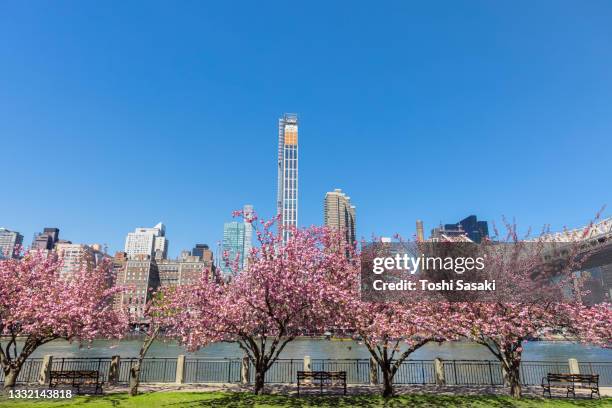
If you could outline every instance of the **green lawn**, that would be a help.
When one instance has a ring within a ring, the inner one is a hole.
[[[612,398],[599,400],[572,400],[560,399],[546,400],[528,399],[514,400],[508,397],[484,396],[442,396],[429,394],[425,395],[409,395],[396,397],[385,401],[382,397],[369,395],[345,397],[337,396],[324,396],[292,397],[277,395],[256,396],[250,393],[196,392],[160,392],[143,394],[132,398],[123,393],[88,397],[84,396],[68,400],[9,400],[0,396],[0,407],[19,407],[52,408],[85,406],[90,407],[150,407],[154,408],[167,407],[283,407],[420,407],[493,407],[501,408],[538,407],[554,408],[559,407],[612,407]]]

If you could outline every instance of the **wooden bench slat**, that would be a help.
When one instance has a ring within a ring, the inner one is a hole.
[[[571,394],[576,397],[575,389],[585,389],[591,391],[591,397],[592,399],[594,394],[600,397],[599,388],[599,374],[581,374],[559,373],[548,373],[547,376],[542,378],[543,397],[547,392],[549,396],[552,399],[551,388],[558,388],[565,389],[567,398]]]
[[[324,387],[328,387],[342,385],[346,396],[346,371],[297,371],[297,391],[298,397],[300,392],[300,386],[305,385],[319,387],[321,395]],[[311,380],[313,381],[302,382],[300,380]]]
[[[93,370],[51,370],[49,378],[49,387],[51,388],[58,385],[71,385],[76,388],[79,394],[82,386],[87,385],[95,385],[95,392],[102,391],[102,383],[100,380],[100,372]]]

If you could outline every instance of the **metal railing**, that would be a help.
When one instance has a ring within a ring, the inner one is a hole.
[[[304,364],[303,359],[278,359],[267,372],[265,378],[265,383],[292,383],[296,382],[297,375],[297,371],[301,371],[304,370]],[[250,365],[250,379],[253,383],[255,376],[254,367]]]
[[[445,385],[467,385],[500,386],[504,384],[501,363],[495,360],[443,360],[442,365],[444,373]],[[184,363],[184,383],[237,383],[241,381],[242,359],[223,359],[187,358]],[[346,371],[348,384],[370,384],[370,359],[311,359],[311,369],[315,371]],[[435,364],[433,360],[405,360],[399,368],[394,378],[395,384],[436,384]],[[142,364],[140,378],[142,383],[172,383],[176,382],[177,358],[146,358]],[[570,372],[568,362],[540,361],[523,361],[520,368],[521,382],[526,385],[539,385],[543,377],[550,373],[563,373]],[[93,358],[62,358],[54,357],[51,370],[97,370],[102,381],[107,382],[111,364],[111,357]],[[295,383],[298,371],[304,370],[304,359],[278,359],[266,373],[265,383]],[[579,362],[580,373],[591,374],[599,374],[601,386],[612,386],[612,362]],[[39,377],[43,359],[39,358],[31,358],[26,361],[17,379],[18,384],[36,383]],[[136,358],[122,358],[119,367],[118,382],[126,385],[129,381],[130,370],[136,362]],[[250,380],[254,382],[254,368],[250,365]],[[382,382],[382,373],[378,367],[378,379]],[[4,373],[0,369],[0,383],[4,378]]]
[[[434,360],[405,360],[400,366],[397,371],[394,378],[394,383],[399,384],[435,384]],[[379,368],[378,378],[382,380],[382,373]]]
[[[236,383],[241,381],[241,359],[220,359],[216,360],[206,359],[185,359],[185,374],[184,381],[187,383]]]
[[[570,373],[568,362],[531,361],[521,363],[520,374],[521,382],[526,385],[540,385],[543,377],[544,377],[549,373]],[[608,378],[608,383],[612,383],[612,378]],[[603,384],[601,380],[600,378],[600,384]]]
[[[612,362],[583,362],[579,363],[579,367],[580,373],[587,374],[599,374],[600,378],[600,385],[612,385]]]
[[[313,359],[311,363],[311,369],[314,371],[346,371],[347,375],[347,383],[354,384],[369,384],[369,373],[370,367],[369,360],[365,359]]]
[[[453,385],[503,385],[503,376],[500,361],[482,360],[445,360],[442,362],[446,384]]]

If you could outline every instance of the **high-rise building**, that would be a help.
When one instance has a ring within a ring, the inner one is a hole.
[[[249,257],[251,250],[252,246],[253,232],[253,227],[252,223],[246,221],[252,217],[253,213],[253,205],[245,205],[243,208],[245,231],[244,247],[243,251],[244,255],[244,266],[246,267],[248,264]]]
[[[162,260],[157,262],[161,287],[171,287],[179,285],[180,275],[180,265],[183,260],[188,258],[191,256],[183,256],[177,260]]]
[[[161,286],[163,287],[192,284],[199,282],[203,275],[211,277],[214,270],[213,253],[207,244],[196,244],[192,251],[183,250],[177,260],[157,260]]]
[[[157,261],[161,286],[164,287],[195,284],[201,281],[202,277],[211,277],[213,270],[212,256],[208,256],[208,252],[204,252],[204,257],[191,255],[182,257],[176,260],[163,260]]]
[[[125,252],[117,251],[112,259],[112,274],[111,278],[113,279],[110,286],[113,286],[119,284],[120,278],[124,277],[124,272],[127,261],[127,255]],[[120,304],[121,300],[121,296],[119,294],[116,298],[116,303]]]
[[[125,245],[125,251],[129,259],[131,259],[139,255],[147,255],[155,259],[167,259],[168,244],[168,240],[165,235],[165,228],[164,224],[160,222],[154,228],[136,228],[134,232],[128,233]]]
[[[168,241],[166,237],[164,236],[159,236],[155,238],[154,249],[154,258],[157,260],[163,259],[167,259],[168,245]]]
[[[199,283],[203,277],[211,278],[213,269],[212,261],[206,260],[196,256],[191,256],[182,261],[180,264],[178,285],[191,285]]]
[[[424,230],[423,221],[421,220],[416,220],[416,238],[418,242],[424,242]]]
[[[57,228],[44,228],[43,232],[39,234],[35,235],[34,239],[32,243],[31,249],[36,250],[50,250],[54,249],[55,245],[59,240],[59,234],[60,230]]]
[[[66,279],[83,269],[91,271],[102,262],[103,259],[110,257],[101,251],[101,246],[97,244],[90,245],[80,244],[75,244],[67,242],[58,242],[54,248],[58,255],[62,260],[62,266],[60,270],[60,278]]]
[[[194,248],[192,250],[190,254],[192,256],[196,256],[202,259],[212,261],[212,252],[210,249],[209,245],[205,244],[196,244]]]
[[[281,224],[283,228],[283,240],[286,241],[291,233],[286,228],[297,226],[298,214],[298,119],[296,114],[286,114],[279,119],[278,130],[279,135],[278,152],[278,178],[277,201],[277,214],[281,215]]]
[[[351,205],[350,197],[343,193],[341,189],[336,189],[332,192],[327,192],[324,201],[324,222],[325,226],[341,229],[345,231],[347,242],[354,243],[356,240],[356,210],[355,206]]]
[[[9,230],[5,228],[0,228],[0,259],[5,258],[13,258],[19,256],[15,252],[16,249],[20,247],[23,243],[23,236],[18,232]]]
[[[440,240],[450,241],[448,240],[458,241],[480,243],[484,237],[488,237],[488,225],[486,221],[478,221],[476,215],[471,215],[455,224],[449,224],[441,225],[431,230],[431,239],[435,241]]]
[[[220,266],[223,273],[236,273],[243,269],[244,265],[245,232],[245,224],[235,221],[224,223],[224,229],[222,247],[222,255],[223,259],[220,260],[221,265]]]
[[[458,230],[462,230],[472,241],[476,243],[480,243],[484,237],[488,237],[489,234],[487,221],[478,221],[476,215],[470,215],[462,220],[455,224],[446,224],[443,228],[447,231]]]
[[[123,259],[116,259],[115,263],[119,271],[117,279],[117,283],[126,288],[119,296],[117,306],[122,307],[129,312],[131,323],[146,323],[144,320],[144,311],[146,303],[152,292],[156,290],[160,285],[159,273],[157,263],[149,255],[137,254],[133,258]]]

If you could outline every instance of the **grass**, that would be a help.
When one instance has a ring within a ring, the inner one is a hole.
[[[145,407],[159,408],[164,407],[180,408],[187,407],[268,407],[373,407],[475,407],[512,408],[535,407],[557,408],[570,407],[612,407],[612,397],[599,400],[574,400],[560,399],[546,400],[526,398],[518,400],[503,396],[449,396],[430,394],[416,394],[399,396],[387,400],[375,395],[351,396],[319,396],[295,397],[279,395],[266,395],[256,396],[251,393],[238,392],[234,393],[220,392],[149,392],[131,398],[125,393],[110,394],[102,396],[82,396],[67,400],[9,400],[5,397],[0,397],[0,407],[13,407],[56,408],[88,406],[93,408],[112,407],[128,408]]]

